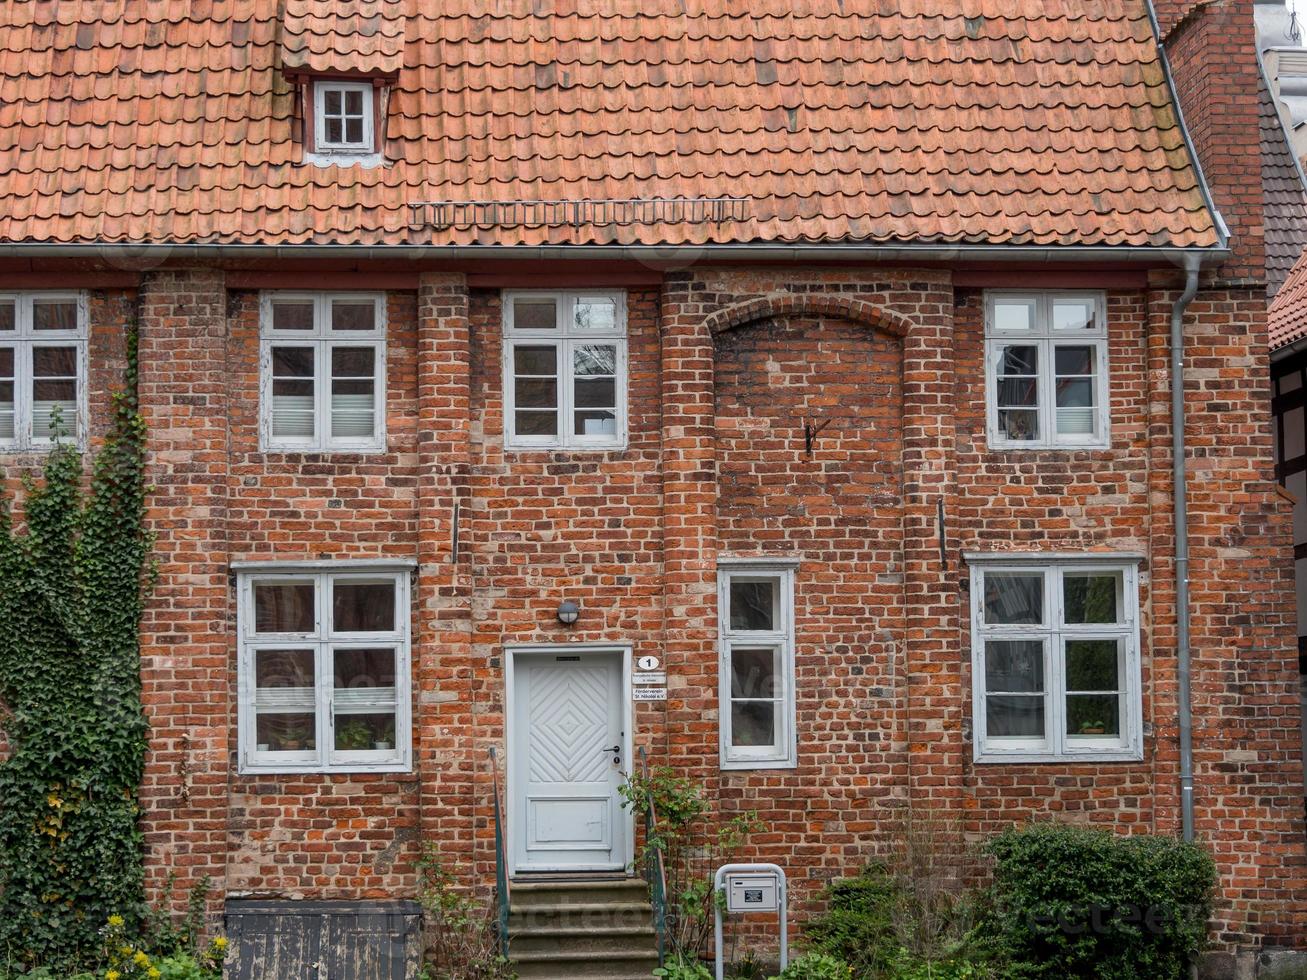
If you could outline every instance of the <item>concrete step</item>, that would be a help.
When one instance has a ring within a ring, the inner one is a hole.
[[[617,977],[649,978],[658,964],[656,952],[631,951],[623,952],[532,952],[519,954],[514,950],[511,957],[514,968],[519,977],[534,980],[566,980],[583,976],[589,980]]]
[[[511,932],[511,949],[514,957],[528,953],[597,952],[609,953],[628,952],[656,952],[656,934],[652,925],[607,928],[597,930],[580,927],[530,926]]]
[[[535,905],[592,904],[598,902],[631,902],[648,903],[648,890],[645,881],[640,878],[623,878],[619,879],[600,879],[592,881],[568,880],[543,880],[515,881],[510,884],[511,905],[515,908],[524,908]]]
[[[599,930],[611,928],[626,928],[651,924],[653,920],[652,906],[648,903],[621,902],[605,903],[577,903],[546,905],[510,906],[509,929],[514,932],[535,927],[555,926],[576,929]]]

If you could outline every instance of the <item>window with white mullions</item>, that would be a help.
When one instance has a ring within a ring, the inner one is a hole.
[[[974,697],[977,761],[1016,760],[1041,761],[1064,758],[1136,759],[1141,755],[1141,710],[1136,571],[1133,564],[1115,565],[1060,559],[1045,565],[1020,567],[1005,561],[972,560]]]
[[[315,85],[315,141],[318,152],[373,152],[373,91],[371,83],[333,82],[318,81]]]
[[[370,295],[265,293],[262,302],[264,391],[262,432],[264,449],[293,449],[319,451],[382,451],[385,446],[384,377],[384,296]]]
[[[1064,292],[1012,293],[990,292],[986,297],[987,405],[990,446],[1001,448],[1097,447],[1109,445],[1107,335],[1104,298],[1101,294]]]
[[[611,448],[625,444],[626,352],[624,295],[620,293],[527,293],[510,291],[504,294],[505,373],[505,440],[508,447]]]
[[[721,571],[719,593],[721,650],[720,713],[722,764],[724,768],[773,768],[794,766],[796,758],[793,608],[793,570],[763,566],[735,566]]]
[[[409,762],[407,574],[401,573],[308,572],[300,574],[255,574],[242,576],[240,615],[241,753],[243,769],[286,771],[403,769]]]
[[[78,292],[0,294],[0,448],[23,450],[50,447],[58,436],[81,446],[85,439],[86,315],[84,297]]]

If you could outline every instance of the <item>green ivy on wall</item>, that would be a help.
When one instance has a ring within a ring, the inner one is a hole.
[[[8,740],[9,755],[0,765],[0,962],[70,969],[94,960],[101,951],[101,931],[110,914],[122,915],[131,930],[143,910],[143,855],[137,792],[143,774],[147,727],[141,704],[139,626],[148,582],[151,541],[144,522],[144,425],[137,404],[137,335],[134,327],[127,332],[128,362],[124,390],[114,393],[112,428],[93,464],[88,489],[80,456],[64,444],[50,453],[42,481],[26,480],[22,520],[15,521],[9,500],[0,497],[0,728]]]

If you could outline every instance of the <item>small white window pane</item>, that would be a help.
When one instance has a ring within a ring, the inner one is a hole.
[[[1120,610],[1118,604],[1118,592],[1121,580],[1120,574],[1099,572],[1087,573],[1066,572],[1063,578],[1063,598],[1065,622],[1072,625],[1085,624],[1115,624],[1120,622]]]
[[[272,352],[272,436],[286,438],[312,438],[315,431],[314,365],[315,353],[312,348],[288,347],[273,347]]]
[[[551,377],[547,378],[524,377],[520,376],[515,379],[514,395],[516,407],[521,408],[553,408],[557,403],[557,380]]]
[[[1040,573],[1012,573],[986,572],[983,576],[984,589],[983,602],[984,623],[996,625],[1040,625],[1043,621],[1043,592],[1044,576]]]
[[[1033,328],[1035,313],[1035,301],[1017,300],[1001,300],[995,302],[993,308],[993,328],[1002,331],[1028,331]]]
[[[33,347],[32,352],[32,435],[38,439],[52,439],[76,434],[77,428],[77,347]]]
[[[985,683],[987,692],[1018,693],[1042,693],[1045,689],[1044,666],[1044,643],[1040,640],[994,640],[985,643]]]
[[[395,586],[393,581],[369,582],[339,580],[332,583],[333,631],[337,633],[390,632],[396,630],[395,613]]]
[[[752,581],[733,577],[729,585],[729,626],[732,631],[762,631],[771,632],[779,629],[777,603],[777,582],[773,580]]]
[[[1091,330],[1096,328],[1096,303],[1089,299],[1054,298],[1052,306],[1052,326],[1055,331]]]
[[[519,345],[514,348],[514,373],[519,376],[556,377],[557,369],[557,350],[553,345],[539,346],[529,346]]]
[[[538,436],[549,437],[558,435],[557,411],[546,411],[517,410],[514,417],[514,430],[516,435],[523,436]]]
[[[376,712],[338,711],[335,716],[335,750],[340,751],[386,751],[393,752],[396,748],[396,716],[394,711]]]
[[[11,440],[15,437],[15,350],[11,347],[0,347],[0,439]]]
[[[0,331],[9,332],[16,330],[16,304],[10,300],[0,301]]]
[[[345,143],[353,145],[360,145],[363,141],[363,122],[361,118],[350,118],[346,120],[345,135]]]
[[[32,326],[34,330],[76,330],[78,326],[78,305],[76,300],[64,299],[37,299],[33,301],[32,316]]]
[[[325,111],[330,114],[339,115],[342,110],[342,92],[337,89],[326,89],[324,93],[324,103]]]
[[[1011,345],[998,348],[997,382],[995,395],[999,433],[1004,439],[1016,441],[1031,441],[1039,438],[1039,412],[1038,348],[1033,345]]]
[[[332,436],[338,438],[369,438],[375,434],[375,350],[370,347],[361,348],[333,347],[331,351],[332,363],[331,418]]]
[[[316,633],[315,610],[315,588],[313,582],[256,582],[253,586],[255,622],[255,633]]]
[[[339,751],[386,751],[395,748],[397,694],[394,648],[336,648],[333,652],[333,690],[335,749]]]
[[[272,329],[279,330],[313,331],[314,327],[314,305],[312,301],[279,301],[272,301]]]
[[[338,118],[328,118],[325,123],[325,143],[338,145],[344,143],[343,132],[344,133],[342,120]]]
[[[1092,695],[1068,695],[1066,711],[1066,729],[1068,736],[1097,737],[1117,736],[1121,735],[1120,698],[1118,694],[1096,694]]]
[[[1045,734],[1045,712],[1043,695],[989,695],[986,699],[986,732],[990,738],[1043,738]]]
[[[514,348],[514,432],[520,436],[558,436],[558,408],[559,397],[557,373],[559,351],[554,346],[518,346]]]
[[[363,95],[361,91],[357,89],[352,89],[345,92],[345,110],[346,114],[353,116],[361,115],[363,111]]]
[[[300,712],[257,712],[256,717],[256,749],[260,752],[300,752],[316,750],[316,713]]]
[[[304,752],[316,749],[316,698],[314,652],[310,649],[296,650],[259,650],[255,652],[255,705],[256,749],[260,752]]]
[[[513,329],[555,329],[557,325],[557,301],[551,298],[526,298],[513,299]]]
[[[732,701],[731,708],[732,715],[731,724],[732,746],[739,748],[771,747],[777,743],[777,734],[781,727],[780,711],[782,703],[766,701]]]
[[[779,685],[780,653],[777,648],[748,648],[736,647],[731,650],[731,696],[736,699],[773,699],[781,696],[783,692]]]
[[[1054,350],[1056,415],[1058,433],[1062,435],[1093,435],[1096,426],[1095,397],[1096,349],[1091,346],[1075,346],[1059,345]]]
[[[336,301],[331,304],[331,329],[338,331],[372,331],[376,325],[376,302],[370,301]]]
[[[612,331],[616,329],[617,317],[617,308],[613,300],[606,298],[590,298],[582,297],[577,299],[574,308],[574,325],[579,329]]]
[[[1119,641],[1115,639],[1068,639],[1065,645],[1066,667],[1066,689],[1070,692],[1109,692],[1114,694],[1120,690],[1119,659]]]

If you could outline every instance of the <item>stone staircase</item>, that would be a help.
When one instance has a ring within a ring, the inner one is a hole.
[[[510,890],[509,957],[522,980],[646,980],[658,964],[653,912],[643,878],[514,881]]]

